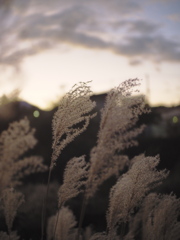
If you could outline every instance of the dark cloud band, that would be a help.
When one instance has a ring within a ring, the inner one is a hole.
[[[1,29],[0,44],[0,64],[16,66],[27,56],[34,55],[42,51],[53,48],[62,44],[68,44],[80,46],[88,48],[108,50],[115,52],[117,54],[125,56],[130,60],[131,64],[139,64],[144,58],[152,61],[161,62],[180,62],[180,43],[175,40],[169,39],[159,32],[161,25],[153,23],[145,19],[141,19],[132,20],[132,17],[138,12],[143,10],[141,5],[132,1],[100,0],[87,2],[80,0],[73,1],[69,0],[67,2],[54,0],[50,2],[40,0],[36,1],[14,0],[8,8],[3,8],[1,3],[0,14],[0,25]]]

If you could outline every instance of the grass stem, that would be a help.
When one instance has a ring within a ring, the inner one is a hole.
[[[81,233],[82,229],[81,231],[82,227],[82,225],[84,217],[87,204],[87,200],[85,195],[84,193],[83,199],[81,211],[80,216],[78,228],[78,232],[77,235],[76,240],[79,240]]]
[[[45,224],[47,212],[47,204],[49,189],[50,182],[52,170],[51,166],[49,169],[48,178],[46,192],[45,198],[43,202],[42,214],[41,229],[41,240],[45,239],[44,238],[45,228]]]

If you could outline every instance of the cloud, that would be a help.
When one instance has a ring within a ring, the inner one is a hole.
[[[126,20],[114,21],[113,21],[110,23],[112,28],[116,31],[120,30],[121,32],[122,28],[126,33],[128,36],[131,35],[137,35],[141,36],[148,35],[152,35],[157,33],[161,30],[162,26],[162,24],[151,22],[145,19],[130,20],[124,19]]]
[[[12,4],[12,0],[0,0],[0,7],[8,7]]]
[[[180,53],[179,49],[180,45],[179,43],[165,38],[161,36],[141,36],[137,37],[127,37],[127,44],[119,44],[119,45],[115,47],[114,51],[119,54],[130,57],[130,58],[139,57],[139,59],[145,60],[149,60],[157,62],[166,62],[164,61],[180,62]]]
[[[115,14],[117,13],[118,15],[125,16],[130,14],[139,12],[141,9],[141,7],[139,3],[132,0],[120,1],[122,0],[110,0],[112,1],[104,0],[94,0],[91,2],[93,2],[99,5],[98,7],[102,9],[104,8],[105,9],[114,13]]]
[[[49,49],[55,48],[64,44],[69,44],[75,46],[80,46],[88,48],[97,49],[108,50],[129,58],[130,63],[134,65],[139,64],[145,59],[158,62],[168,61],[171,62],[180,62],[180,42],[170,39],[160,33],[161,26],[159,23],[155,23],[143,18],[136,18],[138,12],[142,11],[143,5],[138,4],[139,1],[135,2],[130,0],[125,1],[115,0],[94,0],[86,2],[82,0],[73,0],[61,1],[53,0],[50,2],[46,0],[13,0],[9,9],[0,8],[0,25],[1,29],[0,42],[0,64],[5,65],[18,66],[27,57]]]
[[[178,0],[152,0],[152,2],[158,2],[162,3],[160,2],[165,3],[163,2],[170,3],[168,2],[173,3],[171,2],[175,3],[178,3],[180,1]]]
[[[177,22],[180,22],[180,14],[174,13],[176,14],[171,14],[167,17],[172,21]]]
[[[161,25],[153,23],[143,20],[139,20],[132,22],[132,21],[128,23],[130,24],[129,31],[134,31],[132,32],[140,33],[145,35],[146,34],[151,34],[157,32],[159,30],[160,26]]]

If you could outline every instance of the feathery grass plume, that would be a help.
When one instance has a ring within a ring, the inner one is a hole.
[[[101,232],[99,233],[95,233],[94,236],[93,234],[89,240],[109,240],[108,236],[106,232]],[[112,236],[111,236],[110,240],[121,240],[121,238],[119,238],[119,237],[114,231],[114,235]]]
[[[63,184],[60,187],[58,193],[58,208],[60,209],[66,201],[76,196],[85,189],[86,180],[87,180],[89,164],[85,162],[85,156],[80,156],[82,157],[75,157],[73,158],[68,162],[64,172],[63,180]],[[56,223],[54,231],[56,232],[58,220],[58,216],[59,212],[58,211]],[[78,232],[78,236],[80,233],[81,232]],[[81,229],[77,230],[80,231],[80,230]]]
[[[123,169],[129,162],[127,156],[119,156],[119,152],[131,146],[137,145],[137,141],[135,141],[135,137],[143,131],[144,127],[142,126],[138,128],[133,128],[138,120],[139,115],[146,112],[144,101],[144,98],[139,96],[140,97],[132,98],[131,96],[132,92],[137,92],[136,87],[140,84],[138,79],[130,79],[125,81],[116,88],[112,89],[107,96],[105,105],[102,111],[101,117],[100,128],[98,135],[97,145],[92,149],[91,153],[90,164],[89,177],[87,182],[87,186],[86,197],[88,198],[94,195],[99,185],[103,183],[106,179],[115,174],[118,175],[119,171]]]
[[[21,182],[18,180],[20,180],[24,177],[33,173],[37,173],[47,171],[48,167],[43,164],[43,158],[39,156],[29,156],[31,157],[26,157],[21,160],[20,160],[14,164],[13,173],[13,184],[17,185]]]
[[[17,192],[12,188],[8,188],[10,189],[5,189],[2,193],[2,199],[1,199],[4,212],[6,223],[8,230],[9,235],[11,235],[11,231],[13,223],[14,220],[17,213],[17,210],[24,201],[24,195],[22,193],[18,192]]]
[[[146,157],[142,154],[135,157],[132,161],[133,163],[129,171],[121,176],[117,182],[112,188],[110,192],[109,208],[107,214],[107,223],[109,234],[109,236],[115,232],[119,224],[126,224],[130,219],[130,217],[133,213],[134,209],[138,207],[148,192],[160,184],[168,175],[167,170],[157,171],[156,167],[160,161],[158,157]]]
[[[119,172],[129,165],[129,160],[127,156],[119,155],[121,151],[131,146],[137,145],[137,141],[135,141],[135,137],[140,134],[143,130],[144,126],[134,128],[139,116],[139,115],[146,112],[144,98],[143,96],[139,97],[133,98],[131,96],[133,92],[137,92],[136,87],[140,85],[140,81],[137,79],[129,79],[120,84],[118,87],[112,89],[107,95],[105,105],[101,112],[101,116],[100,129],[98,135],[97,144],[92,150],[90,154],[90,167],[87,181],[85,194],[80,217],[79,226],[79,232],[83,220],[85,209],[88,199],[94,195],[100,185],[106,180],[113,175],[119,176]]]
[[[1,230],[0,235],[0,239],[3,240],[20,240],[20,238],[15,231],[12,231],[10,237],[6,232],[2,232]]]
[[[54,240],[74,240],[76,235],[76,231],[77,229],[75,227],[77,223],[73,214],[71,210],[67,207],[62,207],[58,215],[58,222],[57,229]],[[48,240],[52,240],[54,236],[54,228],[57,216],[56,217],[57,213],[56,215],[52,216],[48,219],[47,234],[47,238]]]
[[[26,117],[18,122],[14,122],[10,124],[8,129],[2,132],[0,136],[0,195],[2,190],[9,186],[13,187],[21,183],[21,178],[25,176],[35,172],[46,171],[47,167],[43,165],[41,157],[35,156],[20,159],[21,156],[28,150],[33,148],[37,142],[34,136],[35,130],[30,128],[29,121]]]
[[[92,237],[88,240],[107,240],[107,236],[105,232],[101,232],[103,233],[96,233],[92,235],[94,236],[90,236]],[[115,240],[115,239],[114,238],[114,240]]]
[[[128,224],[128,232],[123,238],[123,240],[134,240],[136,236],[139,236],[141,231],[142,223],[142,213],[141,208],[143,207],[140,207],[140,209],[136,214],[131,216]]]
[[[44,231],[44,227],[46,215],[46,207],[48,195],[48,188],[51,176],[52,169],[56,163],[58,157],[63,149],[79,135],[86,130],[91,119],[96,116],[96,113],[91,113],[95,106],[95,102],[91,101],[90,97],[92,93],[88,84],[88,83],[81,82],[78,84],[73,86],[71,90],[61,99],[57,112],[54,115],[52,123],[53,142],[52,147],[53,151],[51,159],[50,167],[48,177],[47,190],[45,198],[45,202],[43,206],[42,217],[42,235],[41,239],[43,239]]]
[[[91,236],[93,235],[93,231],[91,226],[87,226],[83,232],[83,240],[90,240]]]
[[[35,130],[36,129],[31,129],[28,119],[25,116],[25,118],[21,120],[18,122],[14,122],[9,125],[8,129],[2,132],[0,136],[0,153],[1,161],[7,161],[5,162],[12,161],[10,162],[15,161],[23,154],[28,150],[33,148],[36,145],[37,141],[34,136]]]
[[[85,156],[80,156],[82,157],[75,157],[73,158],[69,161],[68,162],[65,169],[63,179],[63,183],[60,187],[58,193],[58,202],[59,208],[68,200],[76,196],[81,192],[82,192],[86,183],[86,182],[88,171],[89,164],[85,162]]]
[[[74,85],[70,92],[67,93],[61,100],[57,111],[54,116],[52,123],[53,135],[53,144],[52,146],[53,150],[51,162],[51,169],[55,164],[58,157],[63,149],[79,135],[86,129],[91,119],[97,115],[91,113],[91,112],[95,106],[95,102],[91,101],[90,97],[91,93],[90,86],[88,86],[88,83],[81,82],[77,85]]]
[[[142,239],[145,240],[157,240],[155,239],[162,240],[178,240],[180,236],[180,221],[178,221],[178,220],[180,216],[180,199],[177,199],[175,195],[169,194],[171,195],[158,195],[154,193],[147,195],[143,205],[142,218]]]

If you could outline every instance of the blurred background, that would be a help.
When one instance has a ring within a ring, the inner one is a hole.
[[[62,152],[61,159],[54,170],[52,181],[53,200],[49,199],[54,208],[49,213],[50,215],[55,212],[57,205],[57,197],[56,192],[59,185],[62,181],[62,175],[67,161],[72,157],[84,154],[89,158],[89,151],[95,146],[100,120],[100,111],[104,104],[106,93],[112,88],[129,78],[137,78],[141,79],[140,93],[146,96],[145,100],[151,111],[150,114],[141,116],[138,124],[146,124],[146,129],[138,138],[139,146],[128,149],[127,154],[130,158],[138,154],[143,153],[148,156],[160,155],[161,160],[159,168],[166,168],[170,171],[170,175],[158,191],[164,193],[174,192],[180,198],[180,79],[180,0],[174,0],[65,0],[0,0],[0,132],[8,128],[9,123],[22,119],[25,115],[29,119],[32,127],[36,128],[36,136],[38,143],[31,153],[43,156],[45,162],[48,166],[51,158],[52,131],[51,122],[59,101],[64,94],[70,90],[73,85],[81,81],[85,82],[91,81],[90,85],[94,94],[91,98],[98,103],[96,109],[98,115],[91,122],[87,130],[82,134]],[[41,218],[40,199],[45,191],[45,187],[37,184],[46,184],[47,174],[40,174],[25,179],[25,185],[22,189],[26,196],[26,202],[30,201],[24,217],[20,217],[20,225],[32,239],[39,239],[39,235],[32,237],[35,228],[40,229],[39,223]],[[101,221],[102,225],[98,230],[103,230],[106,223],[105,214],[108,203],[108,191],[116,179],[110,179],[100,190],[95,198],[89,203],[85,225],[93,223],[96,227]],[[71,201],[71,206],[78,217],[82,200],[82,196]],[[32,222],[27,223],[27,215]],[[34,205],[33,202],[39,203]]]

